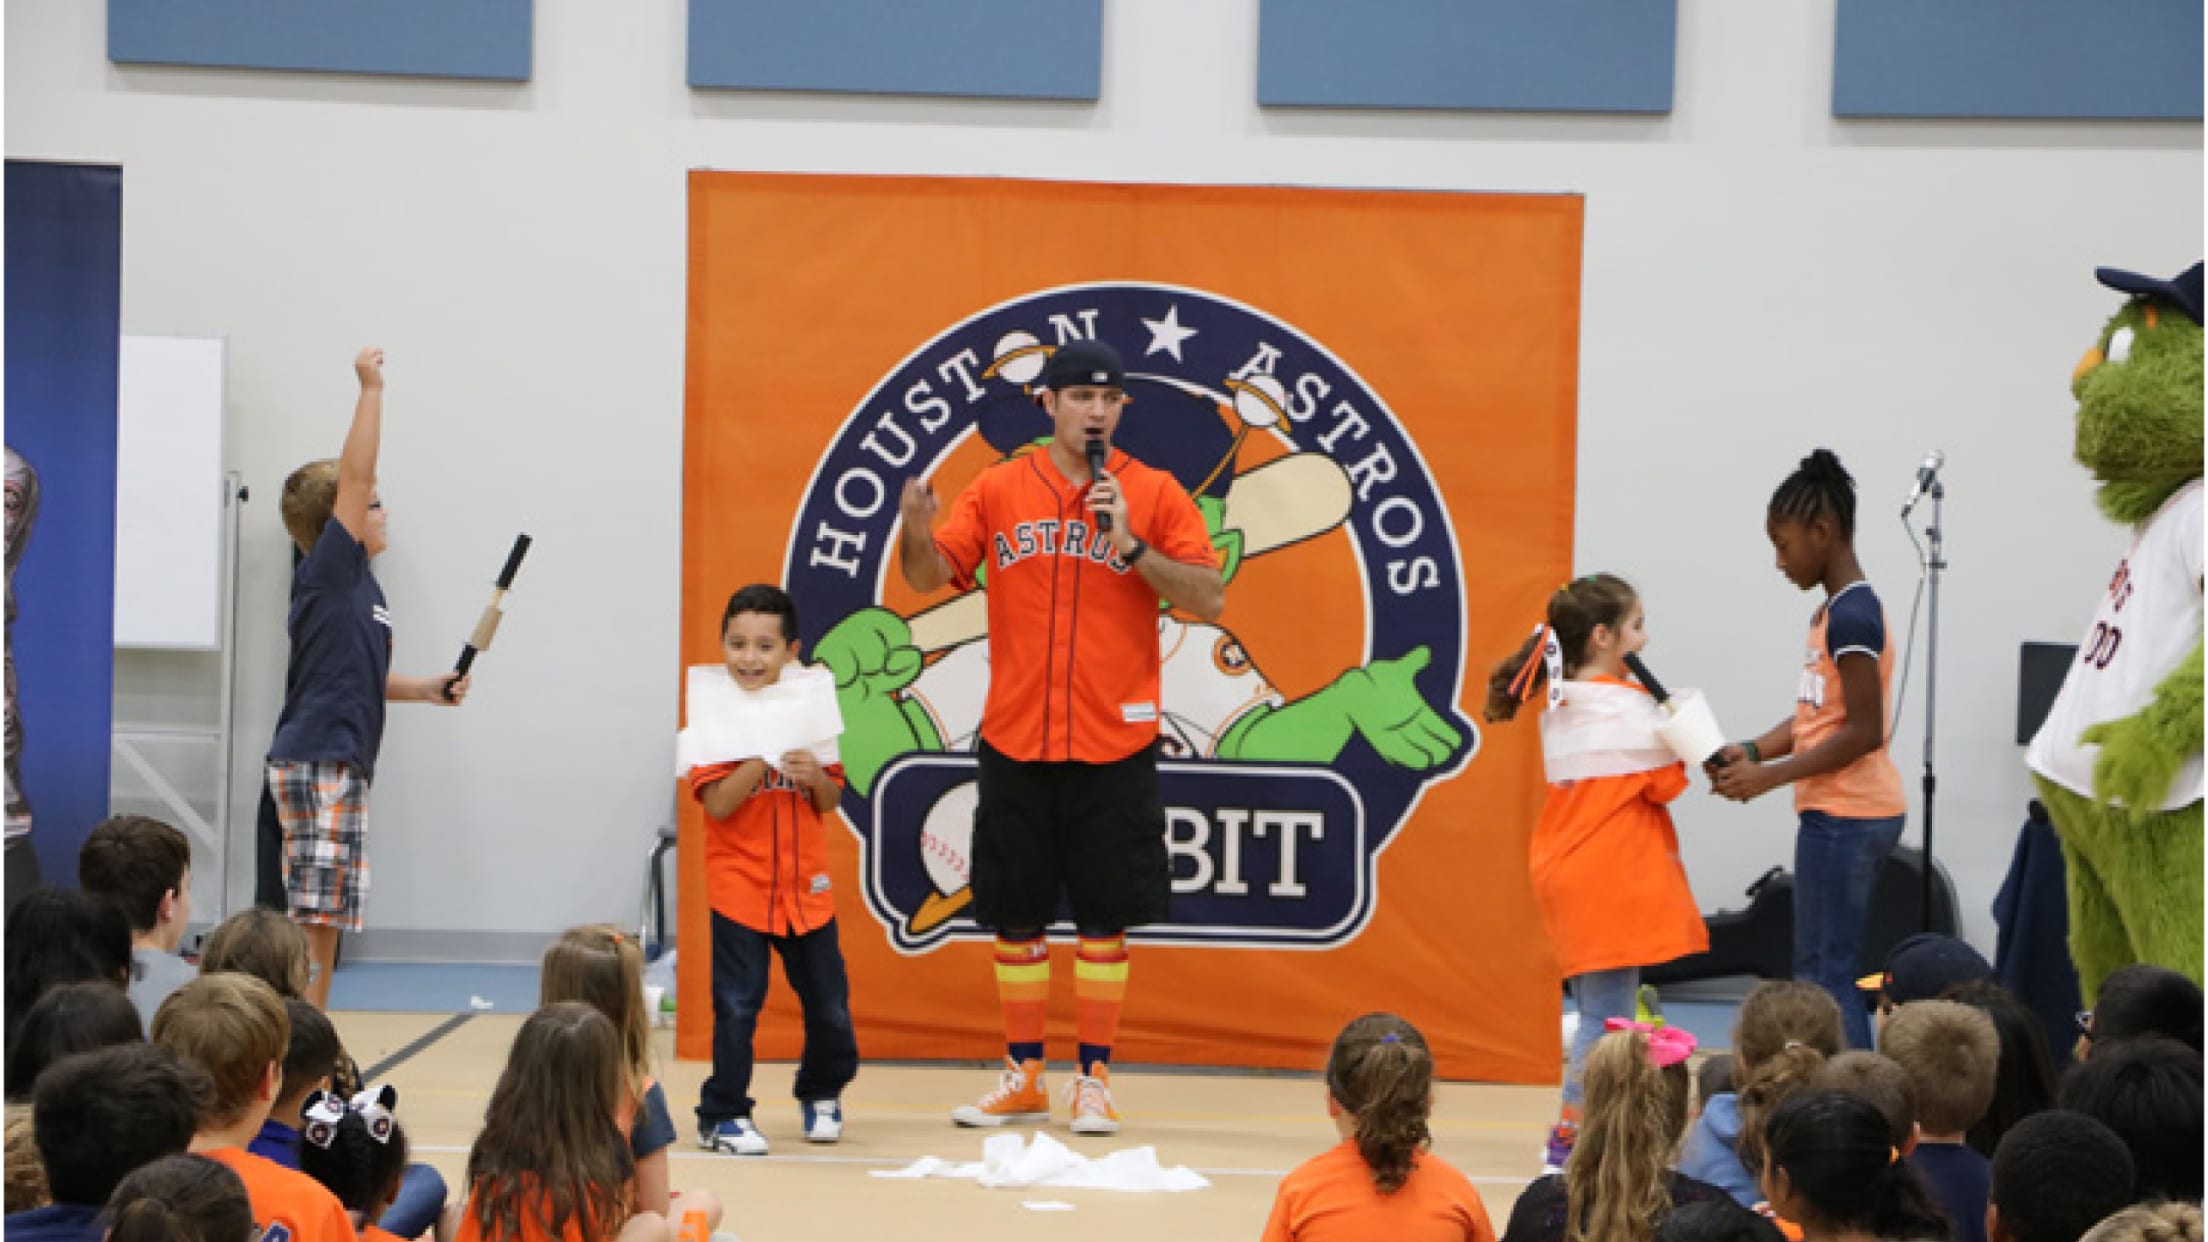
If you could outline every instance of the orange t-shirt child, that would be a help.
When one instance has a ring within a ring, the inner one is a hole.
[[[933,539],[963,591],[985,577],[991,671],[980,734],[990,747],[1012,760],[1105,764],[1126,758],[1156,741],[1161,713],[1157,591],[1115,554],[1109,536],[1095,530],[1084,486],[1068,481],[1045,451],[1030,451],[988,468],[955,499]],[[1168,560],[1218,567],[1202,513],[1170,473],[1142,464],[1115,448],[1106,463],[1125,500],[1132,533]]]
[[[546,1206],[538,1197],[525,1202],[520,1213],[520,1227],[517,1233],[504,1238],[498,1242],[600,1242],[600,1238],[611,1237],[610,1232],[587,1228],[580,1212],[571,1216],[563,1229],[556,1233],[546,1227]],[[488,1236],[479,1229],[472,1191],[462,1213],[462,1222],[454,1242],[486,1242]]]
[[[1263,1234],[1264,1242],[1495,1242],[1495,1235],[1481,1197],[1465,1175],[1428,1151],[1416,1154],[1408,1179],[1393,1193],[1381,1194],[1354,1140],[1347,1140],[1292,1170],[1281,1182]]]
[[[1847,720],[1838,660],[1846,655],[1869,656],[1878,662],[1881,702],[1890,702],[1891,682],[1896,662],[1883,608],[1867,581],[1856,581],[1832,595],[1812,618],[1793,724],[1793,753],[1802,754],[1838,730]],[[1796,812],[1817,811],[1840,819],[1882,819],[1906,814],[1907,805],[1900,774],[1883,737],[1878,746],[1844,768],[1795,782]]]
[[[254,1154],[241,1147],[223,1147],[199,1153],[232,1169],[244,1184],[261,1242],[351,1242],[357,1235],[350,1218],[338,1197],[311,1177]]]
[[[805,791],[770,766],[759,784],[724,821],[707,820],[705,836],[705,870],[708,905],[725,919],[769,936],[799,936],[825,926],[834,916],[824,819]],[[702,802],[706,788],[735,771],[737,762],[694,765],[688,775],[690,789]],[[841,764],[830,764],[824,769],[841,787],[845,781]]]
[[[1708,949],[1707,931],[1686,878],[1668,805],[1689,786],[1685,770],[1654,733],[1664,717],[1650,694],[1635,683],[1600,676],[1563,683],[1564,702],[1540,717],[1548,793],[1528,851],[1533,884],[1546,929],[1565,977],[1658,964]]]

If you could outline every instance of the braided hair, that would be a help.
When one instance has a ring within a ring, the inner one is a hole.
[[[1772,495],[1767,515],[1771,521],[1786,521],[1806,526],[1822,518],[1830,521],[1835,532],[1843,538],[1852,539],[1855,525],[1855,491],[1852,477],[1833,452],[1820,447],[1801,460],[1799,467],[1782,482]]]
[[[1428,1121],[1431,1103],[1433,1062],[1425,1039],[1410,1023],[1391,1013],[1371,1013],[1354,1020],[1336,1037],[1325,1072],[1328,1088],[1335,1102],[1355,1120],[1356,1144],[1381,1194],[1399,1191],[1411,1173],[1416,1153],[1431,1143]]]

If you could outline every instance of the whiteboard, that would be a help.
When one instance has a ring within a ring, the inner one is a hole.
[[[217,650],[221,645],[225,499],[224,440],[226,341],[219,338],[124,335],[120,343],[119,362],[114,646],[121,648]]]

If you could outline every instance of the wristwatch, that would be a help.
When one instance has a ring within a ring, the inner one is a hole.
[[[1138,537],[1135,541],[1133,548],[1121,556],[1122,562],[1131,567],[1149,550],[1149,545]]]

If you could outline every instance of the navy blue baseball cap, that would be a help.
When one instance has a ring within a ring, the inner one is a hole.
[[[2095,270],[2096,279],[2106,287],[2136,296],[2154,297],[2177,306],[2197,325],[2202,324],[2203,282],[2203,264],[2198,261],[2175,278],[2162,279],[2110,267],[2100,267]]]
[[[1953,936],[1922,932],[1897,943],[1889,953],[1884,971],[1858,980],[1860,990],[1881,992],[1895,1005],[1937,998],[1945,989],[1957,983],[1992,980],[1996,977],[1992,966],[1973,947]]]
[[[1125,375],[1124,365],[1118,351],[1100,340],[1076,339],[1057,347],[1046,362],[1041,379],[1043,387],[1053,389],[1082,385],[1124,387]]]

